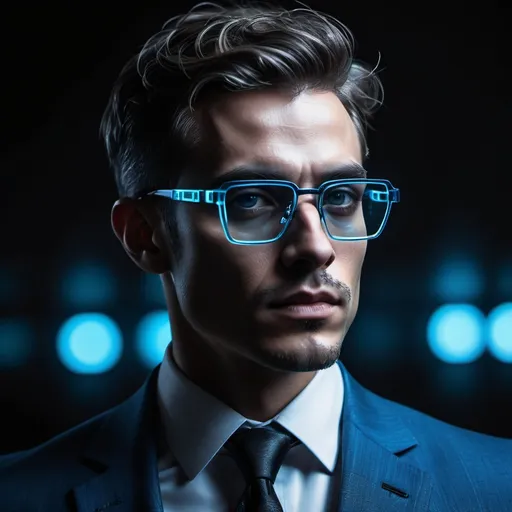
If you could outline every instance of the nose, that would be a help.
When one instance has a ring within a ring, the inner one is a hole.
[[[286,268],[290,268],[299,266],[305,268],[310,272],[315,270],[328,268],[335,259],[335,254],[331,240],[325,231],[322,225],[318,209],[313,202],[299,201],[296,209],[288,227],[282,238],[284,245],[281,255],[281,259],[282,263]]]

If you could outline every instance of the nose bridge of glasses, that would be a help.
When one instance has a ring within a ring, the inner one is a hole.
[[[318,222],[320,223],[320,218],[319,216],[320,212],[318,208],[320,195],[319,189],[310,188],[302,189],[296,190],[296,197],[295,208],[293,208],[293,200],[288,204],[281,220],[281,224],[289,224],[293,219],[297,217],[297,211],[300,209],[299,217],[308,224],[310,223],[309,219],[310,213],[308,215],[307,211],[311,211],[315,210]],[[313,218],[313,224],[315,221]]]
[[[296,190],[296,199],[295,210],[300,206],[304,204],[310,204],[314,206],[318,211],[318,206],[320,197],[320,193],[318,189],[314,188],[304,188]],[[290,214],[290,213],[294,214],[296,211],[290,212],[287,208],[287,213]]]

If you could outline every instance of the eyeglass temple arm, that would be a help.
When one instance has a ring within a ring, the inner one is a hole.
[[[364,195],[368,196],[372,201],[377,202],[385,202],[398,203],[400,200],[400,193],[399,189],[391,189],[386,191],[370,190],[366,191]]]
[[[225,195],[225,191],[211,190],[185,189],[171,189],[169,190],[157,190],[149,193],[148,195],[155,195],[165,197],[177,201],[197,203],[203,202],[210,203],[216,203],[220,200],[221,196]]]
[[[148,195],[154,195],[166,197],[176,201],[190,202],[197,203],[203,202],[210,203],[218,203],[225,194],[225,191],[211,190],[185,189],[173,189],[169,190],[157,190],[149,193]],[[394,188],[387,191],[368,190],[366,193],[372,201],[379,202],[386,202],[388,201],[397,203],[400,202],[400,190]]]

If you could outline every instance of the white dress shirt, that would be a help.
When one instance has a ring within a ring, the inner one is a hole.
[[[308,386],[276,416],[266,422],[255,421],[244,417],[190,381],[177,366],[168,349],[158,374],[158,399],[166,440],[170,451],[159,459],[159,480],[164,512],[184,511],[191,512],[226,512],[235,508],[246,486],[242,473],[223,445],[237,429],[244,424],[256,427],[276,421],[303,442],[289,451],[277,475],[274,488],[285,512],[320,512],[329,510],[329,500],[339,492],[339,478],[333,478],[339,446],[339,429],[343,399],[343,382],[339,366],[335,364],[329,368],[318,372]]]

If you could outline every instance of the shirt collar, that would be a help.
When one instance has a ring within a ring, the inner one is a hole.
[[[319,460],[329,472],[333,472],[336,462],[338,447],[339,427],[340,425],[344,392],[342,375],[338,363],[324,370],[318,371],[314,378],[304,390],[277,415],[275,420],[298,438]]]
[[[166,440],[171,452],[187,476],[191,480],[204,469],[235,431],[247,421],[251,426],[263,425],[276,421],[297,437],[331,473],[334,469],[338,448],[338,440],[343,398],[343,382],[340,369],[337,364],[318,372],[308,386],[274,418],[266,422],[257,422],[246,418],[192,382],[177,366],[170,353],[170,346],[159,369],[158,380],[158,401],[164,425]]]

